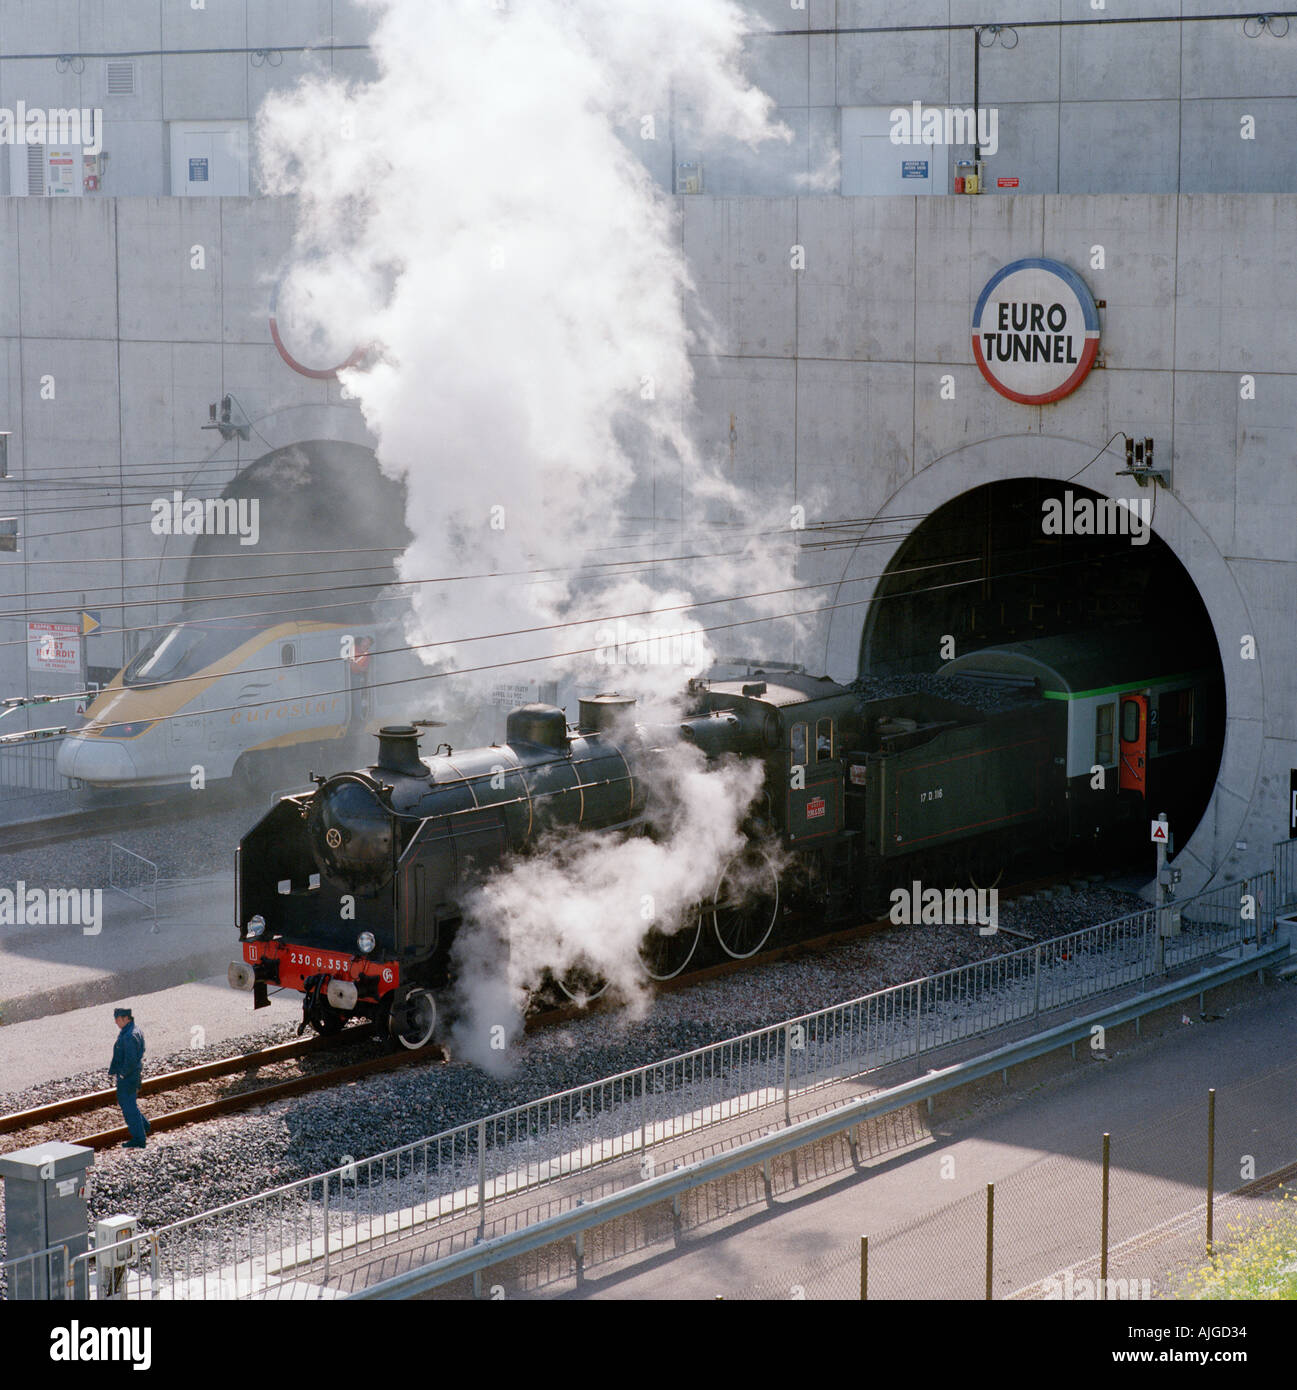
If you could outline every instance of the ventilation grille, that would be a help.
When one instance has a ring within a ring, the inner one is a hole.
[[[135,94],[135,62],[117,60],[106,62],[106,87],[108,96],[130,96]]]
[[[31,196],[45,196],[45,145],[28,143],[27,148],[27,193]]]

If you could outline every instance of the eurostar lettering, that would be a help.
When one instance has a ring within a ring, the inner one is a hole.
[[[330,713],[338,708],[340,701],[339,696],[331,699],[321,698],[317,700],[278,705],[271,709],[259,709],[232,712],[230,720],[231,724],[266,722],[279,719],[294,719],[316,714],[325,714]]]
[[[135,1370],[148,1370],[151,1365],[151,1327],[83,1327],[74,1319],[68,1327],[56,1327],[51,1330],[50,1359],[54,1361],[131,1361]]]

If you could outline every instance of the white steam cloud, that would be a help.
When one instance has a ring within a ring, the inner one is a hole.
[[[721,872],[744,847],[737,821],[761,788],[761,764],[733,761],[709,771],[699,750],[680,743],[668,749],[657,771],[655,804],[648,814],[655,836],[632,836],[614,843],[598,833],[555,835],[543,853],[530,856],[488,879],[465,906],[475,929],[463,934],[458,942],[459,1020],[452,1039],[456,1050],[493,1070],[503,1069],[508,1057],[499,1045],[517,1036],[529,994],[542,985],[547,970],[559,976],[575,968],[604,981],[639,1014],[647,1003],[646,980],[639,963],[639,947],[649,927],[670,934],[695,931],[701,904],[712,899]]]
[[[476,693],[503,679],[567,677],[597,686],[663,697],[713,656],[699,628],[808,606],[805,593],[688,610],[692,602],[791,586],[789,514],[760,515],[691,442],[692,349],[707,328],[686,320],[693,293],[674,204],[655,185],[645,164],[669,168],[673,121],[699,147],[748,147],[790,138],[742,71],[743,34],[755,17],[727,0],[374,0],[379,25],[373,40],[378,79],[363,85],[319,77],[265,103],[259,126],[260,159],[269,191],[297,195],[300,205],[292,262],[279,302],[342,360],[358,342],[370,348],[367,360],[341,377],[377,437],[380,466],[406,483],[412,543],[399,564],[402,579],[490,572],[495,580],[421,585],[414,590],[411,641],[447,643],[424,660],[463,669],[589,648],[635,663],[644,633],[687,635],[654,648],[679,659],[607,668],[595,655],[483,673]],[[546,950],[560,967],[577,952],[628,983],[636,931],[615,904],[624,895],[638,915],[641,885],[656,883],[665,911],[713,882],[736,843],[751,776],[733,771],[711,779],[686,760],[671,763],[682,806],[659,842],[602,840],[521,863],[481,892],[476,916],[507,927],[513,951],[507,993],[532,976]],[[715,649],[756,652],[771,641],[765,626],[726,631]],[[724,551],[685,570],[670,556]],[[495,641],[464,641],[480,635],[541,628]]]

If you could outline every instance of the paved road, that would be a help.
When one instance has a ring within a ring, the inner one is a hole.
[[[1202,1213],[1152,1239],[1132,1239],[1202,1204],[1205,1161],[1205,1099],[1208,1086],[1217,1087],[1217,1192],[1297,1160],[1297,1061],[1297,986],[1281,983],[1257,987],[1218,1020],[1201,1021],[1194,1002],[1191,1024],[1173,1023],[1156,1038],[1147,1036],[1105,1062],[1084,1057],[1027,1096],[981,1107],[954,1121],[920,1127],[905,1149],[881,1156],[862,1175],[843,1163],[812,1184],[783,1193],[772,1212],[759,1201],[738,1202],[731,1216],[687,1236],[677,1252],[660,1244],[619,1261],[589,1266],[582,1290],[557,1282],[541,1289],[542,1296],[636,1299],[844,1298],[857,1296],[859,1234],[871,1236],[871,1297],[979,1298],[984,1290],[985,1186],[995,1181],[997,1222],[995,1295],[1002,1298],[1072,1266],[1072,1296],[1085,1296],[1086,1261],[1098,1248],[1101,1133],[1112,1133],[1112,1245],[1131,1243],[1114,1254],[1110,1278],[1151,1279],[1154,1293],[1166,1290],[1166,1272],[1199,1249]]]

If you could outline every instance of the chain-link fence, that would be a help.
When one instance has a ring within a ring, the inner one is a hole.
[[[962,1299],[1142,1300],[1211,1294],[1203,1273],[1220,1267],[1238,1241],[1264,1221],[1277,1281],[1297,1266],[1297,1223],[1283,1182],[1297,1181],[1291,1115],[1297,1064],[1289,1064],[1252,1081],[1202,1096],[1175,1113],[1147,1124],[1113,1129],[1105,1141],[1099,1115],[1094,1133],[1075,1149],[1053,1152],[1022,1164],[1022,1149],[1004,1145],[1001,1171],[991,1175],[960,1172],[972,1159],[936,1149],[923,1158],[912,1157],[906,1171],[931,1185],[932,1207],[921,1214],[878,1230],[854,1232],[839,1245],[756,1285],[716,1291],[726,1299],[860,1299]],[[1277,1122],[1258,1128],[1256,1117],[1271,1108]],[[1266,1277],[1256,1279],[1251,1296],[1265,1296]],[[1216,1266],[1208,1257],[1209,1221]],[[942,1202],[943,1188],[960,1194]]]

